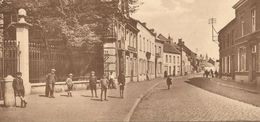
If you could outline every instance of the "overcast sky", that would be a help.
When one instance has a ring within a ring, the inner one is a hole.
[[[216,30],[218,31],[234,18],[235,14],[232,6],[239,0],[139,0],[143,2],[143,4],[135,14],[133,14],[133,17],[143,22],[146,22],[149,28],[154,28],[157,33],[161,33],[168,37],[169,33],[177,43],[178,38],[182,38],[185,43],[189,48],[195,52],[198,50],[198,54],[207,54],[211,57],[218,58],[219,56],[218,50],[219,48],[217,44],[211,41],[211,27],[208,23],[208,19],[213,17],[217,19],[217,23],[215,25]]]

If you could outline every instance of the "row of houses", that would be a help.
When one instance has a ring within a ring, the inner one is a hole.
[[[235,10],[235,18],[224,27],[219,33],[219,43],[220,51],[219,49],[220,55],[220,73],[222,77],[232,79],[236,81],[241,82],[252,84],[260,84],[260,42],[259,38],[260,34],[260,19],[257,18],[260,16],[260,0],[239,0],[233,7]]]
[[[192,52],[184,43],[180,38],[178,42],[174,42],[170,36],[166,37],[162,34],[160,34],[153,29],[147,27],[146,23],[135,19],[131,17],[127,14],[122,15],[124,16],[116,17],[113,24],[113,28],[111,30],[111,36],[104,41],[104,73],[108,74],[112,72],[117,76],[122,72],[125,74],[127,82],[134,81],[141,81],[146,80],[153,79],[157,77],[163,77],[165,74],[173,76],[185,75],[191,73],[197,69],[196,64],[196,53]],[[119,7],[122,9],[123,7]]]

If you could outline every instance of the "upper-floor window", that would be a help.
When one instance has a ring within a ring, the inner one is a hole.
[[[173,56],[173,63],[175,64],[176,63],[175,58],[175,56]]]
[[[241,21],[241,35],[244,36],[244,21]]]
[[[172,59],[170,54],[169,59],[169,63],[172,63]]]
[[[251,12],[251,17],[252,21],[251,19],[252,23],[252,32],[255,32],[256,30],[256,9],[252,9]]]
[[[139,37],[139,43],[140,43],[138,47],[139,47],[140,51],[142,51],[142,38],[140,34]]]
[[[163,53],[161,51],[161,47],[159,45],[159,54]]]
[[[168,55],[166,55],[166,63],[168,63]]]

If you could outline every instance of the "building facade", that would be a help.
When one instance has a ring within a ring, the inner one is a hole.
[[[155,78],[155,48],[155,35],[151,30],[147,28],[146,23],[143,23],[138,21],[137,26],[138,31],[139,29],[138,38],[138,75],[138,81],[141,81]]]
[[[260,83],[260,65],[259,61],[260,57],[260,42],[259,38],[260,34],[260,22],[258,18],[260,15],[260,0],[241,0],[232,7],[235,9],[235,18],[221,30],[220,29],[219,35],[220,59],[220,69],[219,71],[221,76],[235,80],[239,82],[244,82],[254,84]]]
[[[180,64],[181,60],[180,56],[180,52],[177,48],[177,45],[176,44],[172,42],[172,40],[167,38],[160,34],[159,34],[158,38],[163,41],[164,41],[164,47],[163,51],[164,55],[163,53],[164,74],[167,74],[169,76],[179,76],[180,74],[181,65]]]
[[[164,41],[159,39],[158,36],[155,41],[155,77],[163,77],[164,70],[163,66],[164,68],[163,64],[165,63],[163,63],[164,53],[163,54],[164,46]]]
[[[184,41],[181,40],[183,39],[179,39],[178,42],[178,49],[181,53],[181,75],[185,75],[189,74],[194,73],[195,70],[196,72],[198,65],[196,64],[198,64],[196,59],[197,55],[197,54],[192,51],[185,45]]]

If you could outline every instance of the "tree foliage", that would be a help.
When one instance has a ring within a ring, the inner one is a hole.
[[[80,47],[85,44],[91,47],[91,45],[101,42],[101,38],[109,29],[111,25],[111,21],[115,14],[120,14],[118,3],[121,2],[122,4],[122,0],[70,0],[11,0],[13,5],[17,8],[23,8],[27,10],[28,16],[27,20],[32,24],[40,28],[43,39],[52,38],[62,38],[66,42],[67,46],[72,47]],[[124,0],[127,4],[127,12],[132,13],[137,9],[138,5],[138,0]],[[109,1],[105,3],[104,1]]]

